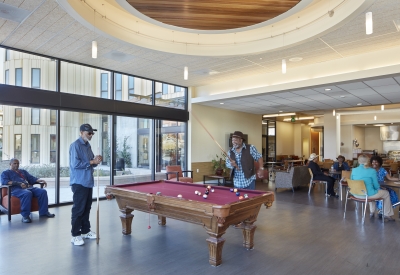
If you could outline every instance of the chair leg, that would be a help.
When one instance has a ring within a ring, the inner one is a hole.
[[[362,219],[362,223],[363,225],[365,221],[366,207],[368,202],[367,201],[368,196],[366,196],[365,205],[363,205],[363,214]]]
[[[308,194],[310,195],[311,188],[313,183],[312,184],[312,180],[311,179],[309,187],[309,191]]]
[[[381,200],[382,202],[382,223],[384,223],[384,219],[385,215],[384,212],[385,214],[384,210],[385,210],[383,199]]]
[[[328,197],[327,190],[327,182],[325,182],[325,197]]]
[[[345,220],[345,216],[347,207],[348,196],[348,192],[347,190],[346,195],[345,209],[344,212],[344,218]]]

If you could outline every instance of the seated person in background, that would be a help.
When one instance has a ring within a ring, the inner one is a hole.
[[[340,154],[337,158],[337,163],[336,161],[333,165],[334,171],[341,171],[345,170],[346,171],[350,171],[350,168],[347,162],[345,162],[345,157],[341,155]],[[340,179],[340,175],[335,175],[333,176],[337,179]]]
[[[326,181],[327,183],[327,195],[337,198],[339,197],[334,191],[334,187],[335,179],[333,178],[321,171],[321,169],[318,164],[314,161],[319,156],[314,153],[312,153],[309,158],[308,161],[308,168],[310,168],[313,174],[313,179],[316,180]]]
[[[379,184],[383,184],[385,179],[393,181],[397,181],[399,179],[390,176],[385,169],[381,167],[383,163],[383,161],[381,157],[377,156],[372,156],[370,160],[370,163],[372,167],[376,171]],[[389,192],[391,203],[393,205],[399,202],[397,194],[393,189],[386,187],[381,187],[381,189],[386,190]],[[382,203],[383,202],[379,201],[376,203],[378,211],[381,211],[382,207]]]
[[[46,217],[54,217],[54,214],[49,213],[48,208],[48,202],[47,191],[41,188],[32,187],[34,183],[42,183],[47,186],[46,182],[31,175],[26,171],[19,168],[19,160],[14,158],[10,160],[10,169],[4,171],[1,175],[1,181],[2,185],[12,185],[11,190],[11,195],[20,199],[21,203],[21,207],[22,223],[30,223],[31,221],[30,217],[32,196],[38,198],[39,210],[39,215]]]
[[[351,175],[351,180],[363,180],[365,184],[367,190],[368,198],[373,199],[377,199],[382,198],[383,200],[385,211],[384,218],[390,221],[396,221],[392,217],[393,213],[394,215],[391,205],[389,192],[385,190],[380,189],[380,185],[379,185],[375,169],[368,167],[369,163],[369,158],[365,155],[360,155],[358,158],[359,167],[353,169]],[[370,217],[374,217],[376,206],[375,202],[369,202],[370,212]],[[363,198],[362,196],[359,198]]]

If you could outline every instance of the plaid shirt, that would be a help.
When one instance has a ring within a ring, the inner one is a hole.
[[[247,148],[244,142],[243,145],[240,151],[241,152],[237,152],[235,148],[233,147],[229,150],[235,153],[235,160],[237,165],[239,169],[235,169],[234,179],[233,177],[234,186],[237,188],[243,188],[247,187],[256,179],[256,175],[255,174],[247,180],[243,172],[241,161],[242,152],[243,148]],[[250,153],[254,160],[258,161],[262,156],[253,145],[250,145]],[[233,167],[230,163],[230,162],[229,158],[226,158],[226,164],[227,168],[232,169],[233,169]]]

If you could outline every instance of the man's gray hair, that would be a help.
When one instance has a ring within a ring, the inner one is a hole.
[[[369,158],[368,156],[363,154],[364,155],[360,155],[358,158],[358,162],[359,164],[363,164],[364,165],[369,163]]]
[[[20,161],[16,158],[11,158],[13,159],[10,159],[9,165],[11,165],[14,161],[18,161],[18,162]]]

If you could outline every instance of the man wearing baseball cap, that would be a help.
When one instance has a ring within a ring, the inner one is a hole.
[[[89,219],[92,202],[92,196],[94,184],[94,176],[93,178],[94,167],[101,163],[102,159],[101,155],[94,156],[89,142],[97,129],[93,129],[90,124],[82,124],[80,127],[80,137],[70,145],[69,155],[70,159],[70,184],[73,195],[73,203],[71,219],[71,223],[72,227],[71,231],[72,237],[71,242],[75,245],[83,245],[84,243],[83,238],[88,239],[96,239],[96,233],[91,231],[90,228],[91,228]]]
[[[313,174],[313,179],[327,182],[327,194],[328,196],[337,198],[339,197],[334,191],[334,187],[335,179],[333,178],[321,171],[321,169],[318,164],[313,160],[317,160],[318,155],[314,153],[312,153],[309,158],[308,161],[308,166],[311,170]]]

